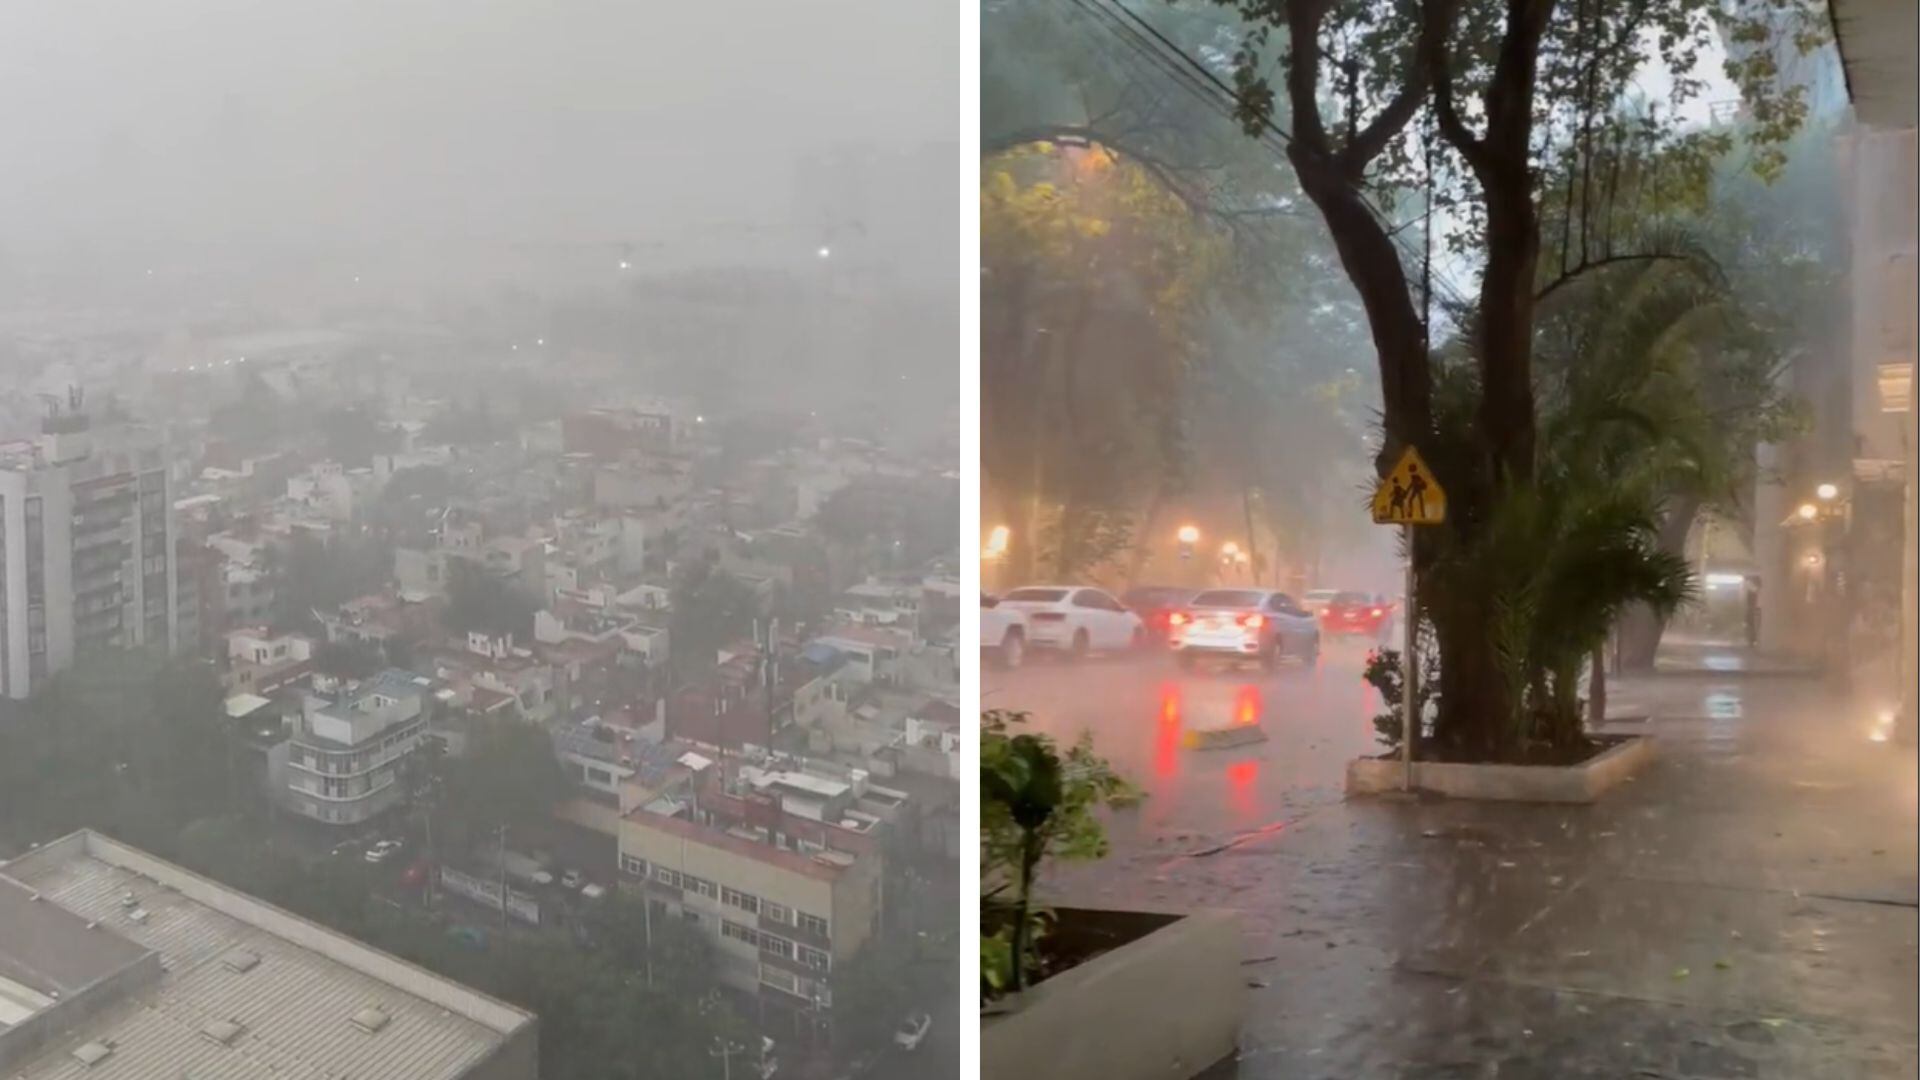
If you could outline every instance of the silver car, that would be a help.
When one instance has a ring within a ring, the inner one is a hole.
[[[1271,671],[1284,658],[1296,658],[1309,665],[1317,660],[1320,649],[1320,630],[1317,620],[1285,593],[1260,589],[1215,589],[1199,593],[1169,619],[1168,642],[1183,666],[1194,666],[1203,657],[1256,661]]]

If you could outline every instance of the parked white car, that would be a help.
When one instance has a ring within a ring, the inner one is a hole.
[[[981,599],[980,634],[982,656],[1002,668],[1011,669],[1019,667],[1024,658],[1027,639],[1027,621],[1024,611],[1002,605],[999,598],[984,594]]]
[[[403,846],[399,840],[382,840],[377,842],[364,853],[365,862],[378,864],[383,862],[389,857],[399,852]]]
[[[576,889],[587,882],[580,870],[568,869],[561,875],[560,884],[565,888],[571,890]]]
[[[896,1045],[908,1051],[916,1050],[929,1030],[931,1021],[930,1015],[924,1012],[909,1015],[896,1030],[894,1040]]]
[[[996,606],[1006,608],[1024,618],[1026,625],[1024,640],[1025,647],[1061,650],[1079,658],[1093,651],[1116,651],[1142,647],[1148,642],[1144,621],[1104,589],[1067,585],[1043,585],[1018,588],[1003,595]]]

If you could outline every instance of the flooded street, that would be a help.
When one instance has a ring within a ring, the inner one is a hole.
[[[1229,908],[1243,921],[1249,1006],[1239,1057],[1218,1075],[1250,1077],[1869,1077],[1911,1075],[1915,1065],[1916,797],[1912,750],[1879,740],[1872,703],[1840,701],[1816,681],[1725,673],[1739,656],[1707,656],[1700,673],[1616,682],[1613,731],[1653,733],[1659,754],[1649,770],[1591,807],[1341,798],[1345,761],[1376,750],[1369,719],[1378,706],[1359,679],[1363,648],[1329,648],[1312,670],[1184,675],[1158,659],[1044,664],[987,676],[988,706],[1034,711],[1036,726],[1065,738],[1090,729],[1097,748],[1148,792],[1140,806],[1114,815],[1108,859],[1051,868],[1046,888],[1058,901],[1166,911]],[[1184,733],[1252,717],[1269,738],[1228,750],[1188,749]]]
[[[1359,678],[1369,645],[1330,639],[1315,665],[1288,663],[1268,674],[1254,665],[1208,665],[1196,671],[1181,670],[1167,654],[1097,658],[1077,664],[1040,656],[1013,672],[989,670],[983,674],[982,707],[1029,712],[1031,726],[1066,742],[1088,731],[1098,752],[1148,795],[1137,813],[1115,825],[1116,858],[1162,849],[1186,839],[1226,837],[1277,825],[1340,798],[1346,761],[1379,750],[1370,719],[1381,709],[1378,696]],[[1223,749],[1194,750],[1185,745],[1196,733],[1237,726],[1258,727],[1266,740]]]

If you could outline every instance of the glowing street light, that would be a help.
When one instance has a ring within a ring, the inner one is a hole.
[[[832,253],[830,247],[826,246],[822,246],[818,248],[816,253],[818,258],[824,260],[830,258]]]
[[[1010,544],[1010,528],[1005,525],[997,525],[990,531],[987,540],[982,549],[982,558],[989,561],[999,559],[1006,555]]]
[[[1811,521],[1817,517],[1818,513],[1818,508],[1812,503],[1803,503],[1798,507],[1797,514],[1802,520]]]
[[[1231,560],[1237,559],[1240,553],[1240,549],[1236,541],[1228,541],[1221,547],[1221,553],[1223,557]]]
[[[621,259],[618,264],[618,269],[622,271],[626,271],[631,269],[631,264],[629,260]]]
[[[1177,538],[1183,544],[1191,545],[1197,543],[1200,538],[1200,531],[1196,526],[1189,524],[1180,527],[1177,532]]]
[[[1816,489],[1816,496],[1823,501],[1831,501],[1838,497],[1839,491],[1837,485],[1830,483],[1821,483]]]

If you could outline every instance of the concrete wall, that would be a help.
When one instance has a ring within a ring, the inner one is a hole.
[[[1050,1080],[1187,1080],[1234,1053],[1246,999],[1241,939],[1235,917],[1222,913],[1202,913],[1186,917],[1041,983],[1008,1015],[983,1018],[980,1044],[981,1075],[991,1077],[1046,1077]]]

